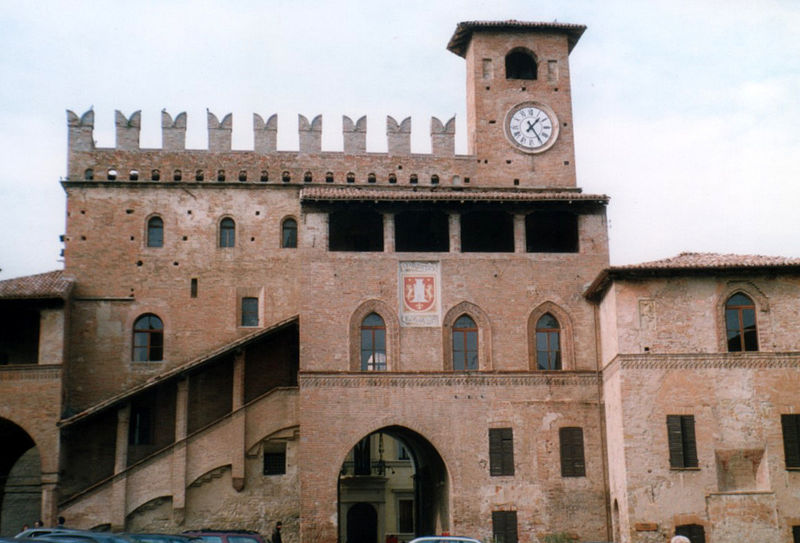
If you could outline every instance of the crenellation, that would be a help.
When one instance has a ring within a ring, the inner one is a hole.
[[[321,152],[322,116],[317,114],[310,123],[305,116],[298,114],[299,150],[300,153],[317,153]]]
[[[67,110],[68,132],[68,145],[70,151],[91,151],[95,149],[93,136],[94,120],[94,112],[92,108],[83,114],[80,118],[71,110]]]
[[[271,115],[265,123],[262,117],[254,112],[253,117],[254,143],[254,148],[255,152],[260,154],[273,153],[277,150],[277,126],[278,118],[277,114]]]
[[[119,110],[115,110],[116,140],[116,147],[120,150],[139,150],[139,143],[141,123],[141,110],[137,110],[128,118]]]
[[[214,152],[225,152],[231,150],[232,132],[232,113],[227,114],[220,122],[214,114],[207,110],[208,136],[208,150]]]
[[[174,120],[164,108],[161,113],[162,141],[162,149],[165,151],[181,151],[185,150],[185,146],[187,119],[187,114],[183,112],[177,115]]]
[[[399,125],[393,117],[387,115],[387,124],[386,128],[387,134],[388,153],[391,155],[410,155],[410,150],[411,117],[406,117]]]
[[[141,109],[126,117],[120,110],[115,110],[116,147],[96,149],[93,138],[94,112],[90,109],[81,117],[67,109],[69,136],[69,153],[99,150],[134,151],[159,151],[159,149],[140,149]],[[161,110],[162,152],[186,151],[187,112],[181,112],[173,118],[166,110]],[[221,120],[207,109],[208,148],[204,151],[216,153],[232,151],[232,114],[225,115]],[[262,155],[277,153],[278,114],[273,114],[265,121],[261,115],[253,113],[254,152]],[[435,117],[431,117],[431,155],[435,157],[455,157],[455,116],[445,123]],[[343,155],[366,154],[367,116],[362,116],[355,121],[343,114],[342,121]],[[321,153],[322,125],[322,114],[310,119],[298,113],[299,154]],[[400,122],[387,115],[387,139],[388,155],[410,155],[411,117],[406,117]]]
[[[354,123],[348,116],[343,115],[342,119],[343,123],[343,149],[345,154],[362,154],[366,152],[366,139],[367,119],[365,115],[361,117]]]
[[[436,117],[431,117],[431,144],[432,154],[439,156],[450,156],[454,155],[455,115],[444,124]]]

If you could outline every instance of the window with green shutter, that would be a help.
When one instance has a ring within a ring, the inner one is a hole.
[[[783,414],[781,417],[785,458],[785,464],[787,469],[800,469],[800,415],[796,414]]]
[[[518,543],[517,524],[517,511],[492,511],[492,521],[493,539],[494,543]]]
[[[490,476],[514,475],[513,436],[512,428],[494,428],[489,430]]]
[[[693,415],[667,415],[667,423],[670,463],[670,467],[674,469],[693,468],[698,468],[698,463]]]
[[[561,473],[562,477],[585,477],[585,468],[583,434],[582,428],[578,427],[564,427],[559,429],[560,452],[561,462]]]

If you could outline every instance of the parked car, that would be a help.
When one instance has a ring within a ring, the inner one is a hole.
[[[19,540],[30,538],[34,539],[38,542],[67,543],[133,543],[132,540],[123,535],[106,532],[99,532],[66,528],[35,528],[26,530],[16,535],[14,539],[21,543]]]
[[[184,531],[183,535],[196,537],[202,539],[204,543],[266,543],[265,539],[257,532],[248,530],[219,530],[206,529],[202,530],[192,530]]]
[[[202,539],[198,537],[187,535],[156,533],[122,533],[118,535],[126,536],[128,538],[137,543],[203,543]]]
[[[480,540],[468,537],[454,536],[425,536],[416,538],[408,543],[482,543]]]

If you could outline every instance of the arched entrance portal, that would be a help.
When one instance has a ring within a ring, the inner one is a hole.
[[[441,533],[449,530],[447,474],[443,460],[434,447],[424,437],[409,429],[397,425],[383,428],[364,437],[351,449],[341,467],[338,484],[339,506],[339,543],[401,543],[417,536]]]
[[[0,536],[12,536],[19,532],[24,524],[31,525],[41,517],[41,468],[39,452],[30,436],[21,427],[6,419],[0,418],[0,480]]]

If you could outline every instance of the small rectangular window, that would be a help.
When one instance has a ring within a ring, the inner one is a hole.
[[[513,436],[513,432],[511,428],[491,428],[489,432],[490,475],[495,476],[514,475]]]
[[[258,298],[252,297],[243,297],[241,303],[241,326],[245,327],[252,326],[259,326],[258,303]]]
[[[265,447],[264,455],[263,472],[264,475],[282,475],[286,473],[286,443],[271,443]]]
[[[800,415],[796,414],[781,414],[781,420],[785,457],[785,461],[786,469],[800,469]]]
[[[561,468],[562,477],[582,477],[586,476],[585,469],[583,432],[581,427],[565,427],[559,429]]]
[[[800,543],[800,525],[797,525],[792,527],[792,529],[793,543]]]
[[[694,419],[694,415],[667,415],[667,423],[670,461],[670,467],[675,469],[688,468],[698,468],[698,462],[695,436]]]
[[[517,511],[492,511],[492,523],[493,539],[494,543],[518,543],[517,524]]]
[[[198,294],[198,279],[196,278],[191,278],[190,285],[190,294],[191,298],[196,298]]]

